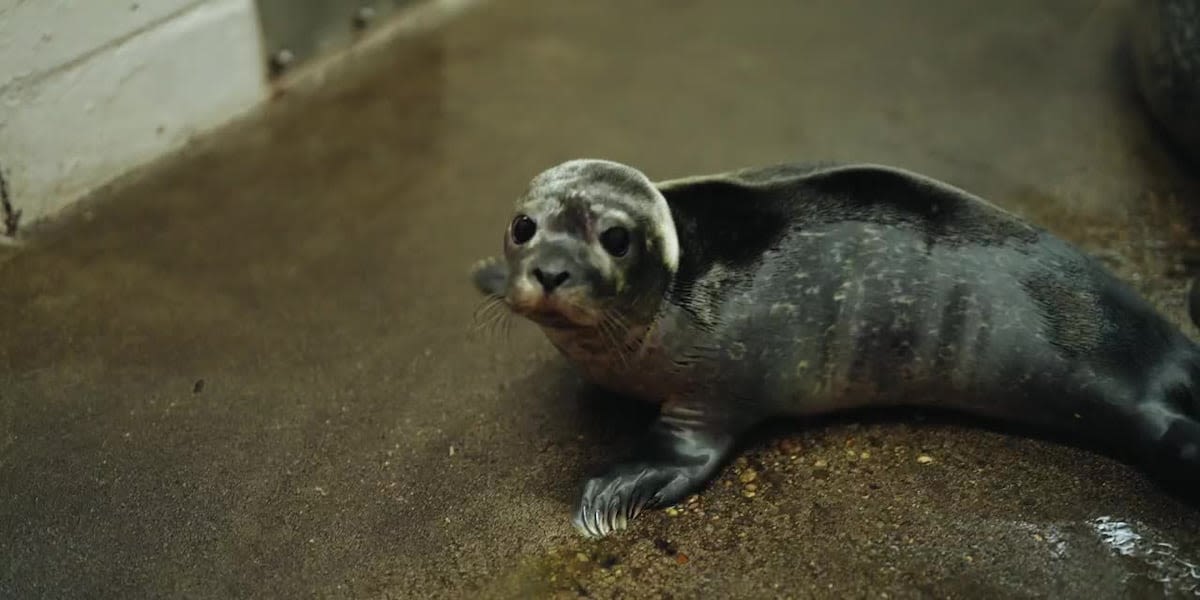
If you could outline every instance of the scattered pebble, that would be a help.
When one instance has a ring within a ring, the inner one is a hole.
[[[689,557],[683,553],[679,553],[676,557],[677,564],[682,565],[689,563]]]
[[[578,562],[587,562],[591,559],[585,554],[581,552],[580,552],[575,555]]]
[[[813,466],[818,469],[824,469],[828,468],[828,462],[825,460],[816,460]]]
[[[449,456],[454,456],[456,451],[454,446],[450,444],[449,449]]]
[[[923,464],[927,464],[932,463],[934,459],[931,456],[922,454],[924,455],[919,455],[916,459],[918,463]]]
[[[678,552],[677,548],[672,543],[665,539],[656,539],[654,542],[655,547],[666,555],[669,556],[675,556]]]
[[[865,451],[860,453],[860,459],[865,460],[869,459],[871,456],[870,452]]]
[[[757,478],[757,472],[752,469],[748,469],[740,475],[740,482],[748,484],[754,482]]]
[[[682,511],[678,508],[674,506],[666,508],[664,512],[671,517],[676,517],[682,514]]]

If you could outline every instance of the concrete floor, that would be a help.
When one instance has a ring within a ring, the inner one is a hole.
[[[465,276],[473,260],[497,252],[511,201],[535,172],[572,156],[606,157],[632,163],[658,179],[787,160],[865,160],[911,168],[970,189],[1098,253],[1177,322],[1184,322],[1185,274],[1194,269],[1197,186],[1147,125],[1127,84],[1120,47],[1123,4],[1093,0],[1024,0],[984,4],[942,0],[760,2],[748,8],[714,0],[579,2],[508,0],[483,6],[442,30],[400,43],[362,73],[343,75],[314,95],[285,96],[259,119],[192,148],[183,158],[119,185],[18,252],[0,246],[0,596],[8,598],[545,596],[728,597],[1183,597],[1200,586],[1200,511],[1164,493],[1128,466],[1089,450],[966,421],[900,411],[788,425],[764,435],[683,511],[649,513],[618,538],[588,543],[569,529],[569,509],[584,474],[617,457],[652,415],[587,388],[532,327],[516,321],[508,339],[471,332],[477,299]]]

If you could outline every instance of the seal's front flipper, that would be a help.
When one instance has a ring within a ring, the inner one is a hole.
[[[654,424],[648,436],[630,461],[617,465],[605,474],[587,481],[573,519],[574,527],[588,537],[598,538],[622,529],[645,508],[670,506],[701,487],[713,476],[732,450],[738,432],[720,424],[708,422],[695,413],[681,415],[682,409],[665,406],[663,414]]]
[[[500,258],[491,257],[477,262],[471,269],[471,279],[477,290],[486,295],[494,295],[499,296],[504,295],[504,291],[507,285],[508,271],[506,263]]]

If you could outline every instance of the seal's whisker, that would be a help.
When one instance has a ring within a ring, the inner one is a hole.
[[[641,345],[640,343],[629,339],[632,331],[632,327],[626,315],[618,309],[610,309],[606,314],[606,318],[611,322],[615,332],[619,339],[621,348],[628,354],[636,354]]]
[[[491,335],[491,332],[494,328],[496,320],[499,318],[499,314],[489,314],[488,316],[480,320],[474,325],[473,330],[477,333],[487,336]]]
[[[501,311],[501,315],[499,318],[501,322],[502,336],[507,343],[511,338],[511,327],[513,320],[511,311]]]
[[[622,331],[621,326],[611,318],[611,315],[606,315],[599,323],[599,328],[612,350],[617,356],[624,368],[629,368],[630,364],[629,357],[629,351],[624,338],[627,330]]]
[[[629,327],[628,322],[620,312],[619,310],[611,309],[605,313],[605,319],[627,331]]]
[[[485,297],[473,313],[473,319],[477,325],[485,321],[503,300],[502,296],[492,296]]]
[[[474,330],[490,337],[495,337],[500,329],[504,329],[506,339],[508,323],[511,319],[511,311],[507,310],[507,306],[502,296],[488,296],[474,312]]]
[[[611,352],[616,355],[623,367],[628,367],[624,353],[620,350],[618,341],[614,337],[611,324],[607,321],[601,321],[599,324],[599,330],[602,334],[604,343],[608,346]]]
[[[489,314],[484,325],[484,329],[486,334],[491,337],[495,337],[496,330],[502,316],[502,313],[495,311]]]
[[[503,338],[506,342],[509,338],[510,326],[512,320],[510,311],[498,311],[492,322],[491,331],[491,336]]]
[[[615,352],[617,351],[606,319],[601,319],[596,326],[596,330],[600,335],[600,340],[608,350]]]

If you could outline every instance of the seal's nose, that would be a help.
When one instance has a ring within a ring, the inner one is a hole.
[[[570,273],[566,270],[561,270],[557,271],[551,270],[545,270],[541,268],[534,268],[532,273],[542,286],[546,294],[550,293],[570,278]]]

